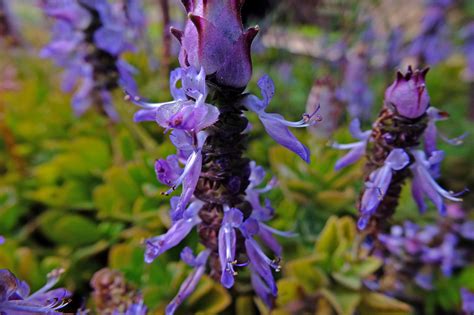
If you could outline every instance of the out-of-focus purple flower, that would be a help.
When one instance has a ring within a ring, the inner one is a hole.
[[[413,150],[412,153],[415,158],[414,162],[410,167],[413,175],[412,188],[412,193],[415,201],[422,212],[426,210],[426,205],[424,201],[424,196],[427,196],[434,204],[437,208],[440,214],[445,215],[446,213],[446,208],[443,199],[447,199],[452,201],[459,202],[463,200],[459,198],[458,199],[457,194],[447,191],[438,185],[435,180],[434,180],[430,171],[433,165],[439,164],[444,157],[444,153],[441,151],[435,151],[428,159],[424,151],[419,150]]]
[[[390,184],[393,173],[392,171],[397,171],[407,166],[410,160],[408,154],[402,149],[394,149],[387,157],[383,166],[371,173],[369,179],[365,184],[365,190],[361,200],[360,211],[361,215],[358,222],[359,229],[363,230],[367,225],[371,217],[384,197]]]
[[[210,254],[210,250],[205,250],[200,253],[196,258],[193,257],[191,248],[185,248],[183,251],[181,256],[183,261],[195,268],[194,270],[186,279],[181,285],[178,293],[174,299],[170,302],[166,308],[166,315],[173,315],[177,308],[195,289],[200,279],[204,273],[206,268],[206,263],[208,258]]]
[[[220,85],[238,88],[245,87],[250,79],[252,72],[252,65],[250,51],[251,44],[258,31],[258,27],[249,28],[245,32],[242,24],[240,12],[243,1],[237,0],[214,0],[210,1],[196,0],[182,0],[189,17],[183,32],[173,28],[170,30],[182,45],[179,58],[180,63],[183,68],[192,67],[196,69],[204,68],[206,74],[214,76],[216,81]]]
[[[349,129],[352,136],[360,141],[354,143],[346,144],[340,144],[334,141],[331,145],[333,148],[341,150],[351,150],[336,162],[335,166],[335,170],[339,170],[349,165],[354,163],[360,159],[365,153],[367,144],[370,138],[371,130],[369,130],[362,132],[360,126],[360,122],[358,119],[354,119],[350,124]]]
[[[321,118],[316,113],[318,109],[316,109],[312,114],[304,114],[301,120],[294,122],[285,120],[284,117],[279,114],[273,113],[268,113],[265,111],[274,95],[275,90],[273,80],[268,76],[266,75],[259,79],[258,84],[263,98],[261,99],[254,95],[250,94],[244,97],[242,103],[247,109],[256,112],[265,129],[270,136],[281,145],[294,152],[299,155],[302,159],[308,163],[310,158],[309,149],[304,145],[289,131],[288,127],[301,128],[313,125]]]
[[[428,1],[425,9],[425,13],[422,19],[420,33],[413,39],[408,51],[409,55],[417,57],[421,64],[434,65],[446,59],[450,54],[452,50],[452,45],[449,39],[449,30],[446,17],[447,13],[447,8],[451,3],[451,1]]]
[[[309,129],[311,133],[323,138],[328,138],[332,135],[339,125],[344,110],[343,103],[337,99],[336,90],[333,81],[329,76],[324,78],[315,80],[307,99],[306,108],[306,112],[311,113],[319,108],[319,115],[324,118],[324,123],[317,126],[310,126]]]
[[[461,289],[461,290],[462,310],[468,314],[470,314],[474,313],[474,293],[471,291],[464,288]]]
[[[365,120],[370,118],[371,109],[373,102],[373,94],[368,85],[369,61],[368,50],[366,46],[360,45],[349,51],[346,56],[346,60],[344,68],[344,78],[341,86],[337,91],[337,96],[339,100],[347,104],[347,109],[351,117]]]
[[[398,67],[403,59],[402,48],[403,41],[404,37],[404,33],[401,27],[396,27],[390,31],[390,33],[387,39],[386,53],[385,66],[386,68],[391,70]]]
[[[404,76],[401,72],[397,72],[397,77],[395,81],[385,92],[385,102],[390,106],[394,106],[399,114],[404,117],[413,119],[419,117],[425,113],[430,103],[430,99],[426,88],[425,77],[429,69],[430,68],[426,68],[422,71],[416,70],[414,73],[410,66]]]
[[[30,289],[27,283],[18,279],[8,269],[0,269],[0,313],[5,314],[59,314],[58,310],[68,304],[68,299],[72,294],[65,289],[51,289],[58,282],[60,275],[64,272],[61,270],[55,270],[48,274],[48,279],[46,284],[36,292],[30,294]]]
[[[117,120],[118,116],[113,106],[111,92],[120,85],[132,93],[136,93],[136,85],[133,79],[133,74],[137,71],[120,57],[123,53],[135,49],[131,42],[129,27],[106,0],[95,1],[85,0],[75,0],[70,2],[47,0],[43,2],[43,9],[46,15],[54,19],[51,42],[43,48],[40,55],[45,58],[53,59],[57,64],[65,69],[62,86],[65,91],[72,91],[79,83],[72,101],[73,109],[77,115],[81,115],[92,105],[100,105],[103,109],[112,119]]]
[[[472,22],[467,25],[461,30],[461,36],[464,41],[464,44],[462,49],[465,55],[467,63],[465,74],[468,80],[474,80],[474,22]]]

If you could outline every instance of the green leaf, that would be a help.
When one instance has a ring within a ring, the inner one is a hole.
[[[92,220],[76,214],[65,214],[59,211],[50,210],[42,214],[39,219],[40,229],[43,234],[50,240],[61,245],[69,245],[75,247],[94,243],[100,239],[100,235],[96,224]]]
[[[410,314],[412,310],[410,306],[407,304],[382,294],[373,292],[364,292],[362,295],[362,299],[360,307],[360,311],[361,315],[406,315]]]

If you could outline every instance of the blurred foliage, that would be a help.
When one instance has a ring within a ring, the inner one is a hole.
[[[357,313],[363,315],[400,314],[410,314],[411,310],[410,306],[380,293],[370,290],[364,286],[364,279],[373,274],[383,264],[380,259],[360,253],[360,237],[357,233],[353,218],[347,217],[339,218],[332,216],[328,220],[315,245],[313,252],[305,257],[296,259],[287,263],[283,270],[284,276],[278,283],[280,294],[276,301],[276,308],[271,314],[285,315],[283,314],[349,315]]]

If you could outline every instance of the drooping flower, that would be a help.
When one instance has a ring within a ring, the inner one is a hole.
[[[77,115],[81,115],[93,105],[97,105],[113,119],[118,119],[118,115],[113,106],[111,92],[120,85],[129,91],[136,94],[136,85],[133,79],[133,75],[136,70],[121,58],[122,53],[136,49],[131,43],[131,34],[128,26],[118,12],[112,8],[107,0],[94,1],[88,0],[77,0],[66,2],[48,0],[43,3],[43,9],[46,15],[54,19],[51,42],[42,49],[41,57],[53,59],[59,66],[64,68],[62,88],[66,91],[76,90],[72,100],[73,109]]]
[[[69,303],[68,299],[72,294],[65,289],[61,288],[56,289],[52,289],[58,281],[60,276],[64,270],[54,270],[48,274],[47,282],[44,286],[34,293],[30,293],[30,289],[27,283],[18,279],[8,269],[0,269],[0,313],[5,314],[60,314],[57,311]]]
[[[270,77],[266,75],[259,79],[258,84],[263,98],[261,99],[254,95],[249,94],[243,98],[243,104],[247,109],[257,113],[259,118],[268,134],[276,141],[283,146],[296,153],[305,161],[309,164],[309,149],[304,145],[289,131],[288,127],[301,128],[313,125],[321,118],[316,115],[317,109],[312,114],[303,114],[303,118],[301,120],[294,122],[287,121],[280,114],[272,113],[268,113],[265,111],[274,95],[274,84]]]
[[[236,88],[242,88],[246,86],[251,77],[252,67],[250,48],[253,40],[258,32],[258,27],[249,28],[245,31],[242,24],[240,11],[243,1],[239,0],[214,0],[210,1],[198,0],[182,0],[183,4],[188,14],[188,20],[183,31],[172,28],[171,31],[181,44],[181,49],[179,57],[181,68],[193,67],[197,69],[204,68],[206,75],[214,77],[217,84]]]

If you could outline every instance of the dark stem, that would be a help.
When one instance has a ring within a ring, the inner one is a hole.
[[[245,199],[245,191],[249,183],[250,170],[249,159],[243,156],[247,143],[247,135],[243,133],[249,122],[242,114],[242,108],[236,106],[236,101],[241,98],[241,94],[224,90],[216,90],[212,98],[212,103],[218,105],[220,112],[219,120],[207,130],[209,135],[202,149],[203,161],[202,171],[194,195],[205,203],[199,214],[202,221],[198,228],[201,243],[213,251],[210,261],[212,277],[220,279],[221,269],[218,257],[218,235],[223,215],[224,206],[235,207],[242,211],[245,218],[250,216],[252,209],[249,203]],[[238,231],[237,250],[236,256],[238,261],[246,261],[246,257],[244,257],[243,238]]]
[[[474,80],[469,83],[469,118],[472,120],[474,120]]]

